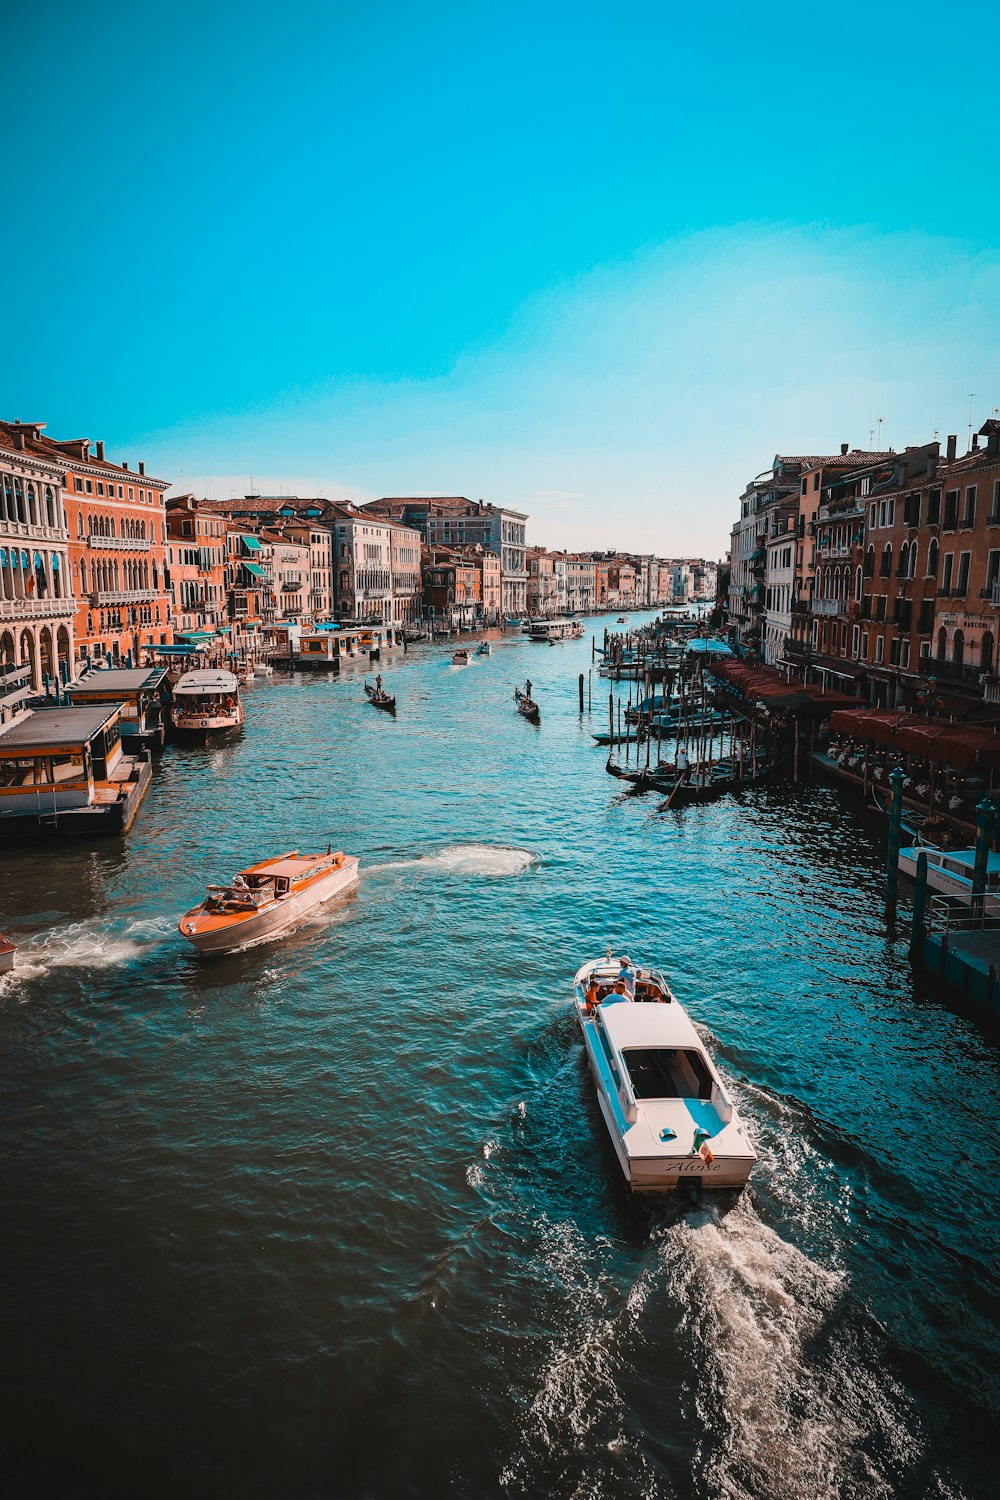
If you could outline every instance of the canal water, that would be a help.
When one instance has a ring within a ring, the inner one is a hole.
[[[4,1494],[32,1495],[728,1497],[981,1496],[990,1493],[998,1377],[997,1039],[979,1018],[910,974],[903,934],[887,931],[881,909],[884,833],[835,787],[781,785],[664,814],[658,797],[623,795],[589,736],[607,720],[607,686],[594,675],[594,717],[577,713],[577,673],[590,667],[589,639],[551,649],[510,637],[467,669],[451,668],[445,647],[418,647],[381,664],[400,707],[395,720],[366,705],[359,674],[277,680],[247,688],[244,735],[218,747],[169,747],[128,841],[5,856],[2,928],[20,943],[20,967],[0,985],[3,1193],[0,1269]],[[748,1192],[697,1207],[629,1200],[605,1136],[568,1003],[573,970],[607,944],[663,966],[733,1087],[761,1154]],[[176,920],[210,882],[261,856],[332,842],[363,857],[359,890],[279,944],[205,963],[177,936]],[[512,687],[530,674],[543,712],[537,729],[514,713]]]

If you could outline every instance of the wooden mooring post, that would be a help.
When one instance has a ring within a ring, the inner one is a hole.
[[[892,792],[889,825],[889,834],[886,871],[886,917],[890,920],[895,918],[898,893],[898,864],[901,828],[903,784],[906,776],[899,766],[888,777]]]

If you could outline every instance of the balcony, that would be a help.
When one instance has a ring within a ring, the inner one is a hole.
[[[919,665],[920,675],[944,681],[977,686],[983,674],[983,668],[978,665],[949,661],[936,658],[921,658]]]
[[[0,620],[20,620],[54,618],[72,618],[76,610],[76,601],[70,598],[30,598],[0,599]]]
[[[864,498],[857,498],[845,503],[822,504],[818,509],[816,518],[818,522],[837,522],[866,516],[867,502]]]
[[[92,606],[97,607],[151,603],[157,602],[162,596],[159,590],[136,590],[100,591],[91,593],[89,597]]]
[[[809,657],[812,649],[810,644],[794,639],[790,637],[786,637],[784,643],[785,658],[793,656],[798,660]]]
[[[152,541],[148,538],[132,538],[100,535],[91,533],[87,537],[87,544],[91,548],[120,551],[130,550],[147,551],[152,547]]]
[[[992,605],[1000,607],[1000,578],[993,581],[990,593]]]
[[[846,612],[847,602],[835,599],[814,599],[812,602],[811,611],[813,615],[822,616],[834,616]]]

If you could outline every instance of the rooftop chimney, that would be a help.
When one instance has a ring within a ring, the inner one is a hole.
[[[144,462],[140,461],[138,465],[138,471],[141,477],[145,474]]]
[[[103,462],[105,457],[104,446],[104,441],[96,441],[96,455],[98,461]]]
[[[849,450],[849,444],[846,442],[842,442],[840,446],[840,451],[842,456],[846,456]]]
[[[971,451],[974,452],[978,451],[979,443],[979,437],[978,433],[973,433],[971,440]]]
[[[128,470],[128,463],[123,461],[122,465],[122,469],[124,470]]]
[[[957,446],[957,435],[952,434],[947,437],[946,458],[947,462],[954,462],[956,458]]]

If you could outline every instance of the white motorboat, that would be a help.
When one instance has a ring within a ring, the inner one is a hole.
[[[945,851],[931,846],[916,845],[900,849],[898,863],[899,871],[916,880],[918,856],[922,853],[927,856],[927,884],[930,889],[948,895],[972,896],[975,861],[975,849]],[[1000,854],[992,852],[988,855],[986,877],[986,890],[992,894],[1000,893]]]
[[[471,664],[472,658],[471,652],[466,648],[460,648],[453,653],[451,664],[455,666],[467,666]]]
[[[203,954],[212,955],[231,953],[251,944],[278,937],[320,905],[356,883],[360,858],[329,851],[324,855],[302,855],[296,851],[252,865],[240,872],[229,886],[210,886],[204,901],[181,917],[178,930]]]
[[[176,734],[206,737],[210,733],[239,727],[243,722],[243,710],[239,695],[239,686],[236,676],[229,671],[218,669],[197,669],[184,674],[174,688],[171,712],[171,725]]]
[[[255,677],[268,677],[272,676],[274,670],[271,664],[266,661],[262,660],[255,663],[253,670]]]
[[[492,646],[489,640],[483,639],[476,648],[476,655],[489,657],[492,653]]]
[[[619,1163],[632,1192],[665,1192],[694,1181],[710,1188],[739,1188],[746,1183],[757,1157],[727,1090],[691,1021],[659,971],[637,968],[634,1000],[619,981],[621,962],[609,956],[583,965],[575,976],[575,1007],[600,1107]]]

